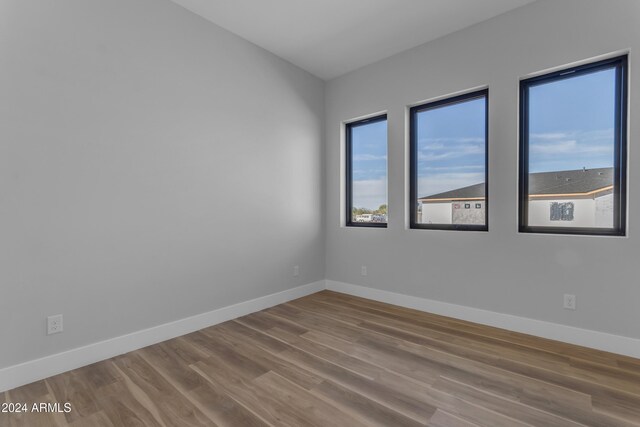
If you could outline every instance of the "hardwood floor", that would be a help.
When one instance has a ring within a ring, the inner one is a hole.
[[[323,292],[22,387],[0,394],[0,403],[71,402],[71,413],[0,414],[0,426],[337,426],[430,426],[434,427],[567,426],[640,426],[640,360],[506,331],[331,292]]]

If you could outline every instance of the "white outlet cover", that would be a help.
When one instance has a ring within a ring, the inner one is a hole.
[[[63,317],[62,313],[57,315],[52,315],[47,318],[47,334],[49,335],[63,332]]]
[[[565,294],[564,297],[564,307],[565,309],[574,310],[576,309],[576,296],[571,294]]]
[[[363,276],[367,276],[367,266],[362,266],[361,269],[361,275]]]

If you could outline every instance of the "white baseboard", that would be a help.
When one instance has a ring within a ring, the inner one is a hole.
[[[135,350],[283,303],[327,289],[369,299],[509,330],[633,357],[640,358],[640,339],[621,336],[511,315],[417,297],[330,280],[323,280],[232,305],[201,314],[132,333],[5,368],[0,369],[0,393],[7,390]]]
[[[335,291],[391,304],[495,327],[559,341],[637,358],[640,358],[640,339],[621,336],[554,323],[495,312],[417,297],[335,281],[326,280],[326,289]]]
[[[212,311],[99,342],[5,368],[0,369],[0,392],[7,390],[119,355],[189,333],[295,299],[318,292],[325,289],[325,280],[320,281],[217,309]]]

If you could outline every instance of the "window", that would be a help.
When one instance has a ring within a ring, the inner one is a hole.
[[[486,231],[488,214],[487,205],[488,183],[487,170],[488,114],[488,89],[414,107],[410,111],[410,224],[411,228]]]
[[[574,207],[574,203],[570,202],[560,203],[556,202],[552,202],[550,210],[550,221],[573,221],[574,218],[573,213]]]
[[[369,227],[387,227],[387,119],[385,115],[375,117],[346,124],[346,226]]]
[[[521,232],[576,234],[625,235],[626,167],[626,136],[627,58],[625,56],[568,69],[521,81],[521,106],[519,200],[519,228]]]

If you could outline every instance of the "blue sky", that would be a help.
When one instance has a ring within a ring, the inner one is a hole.
[[[382,204],[387,204],[387,121],[381,121],[373,123],[352,127],[353,197],[353,207],[376,209]]]
[[[606,167],[613,167],[613,131],[615,108],[615,71],[611,69],[541,85],[530,87],[530,100],[529,169],[531,173],[548,171]],[[476,99],[418,113],[418,198],[484,182],[485,172],[485,122],[484,99]],[[385,121],[353,128],[353,206],[374,209],[387,200],[387,125]]]
[[[588,168],[612,167],[614,160],[613,145],[615,110],[615,73],[614,68],[585,75],[536,86],[530,88],[530,117],[529,152],[530,160],[529,169],[531,173],[550,171]]]
[[[485,98],[479,98],[424,111],[417,114],[418,198],[471,185],[484,182],[485,170]]]

